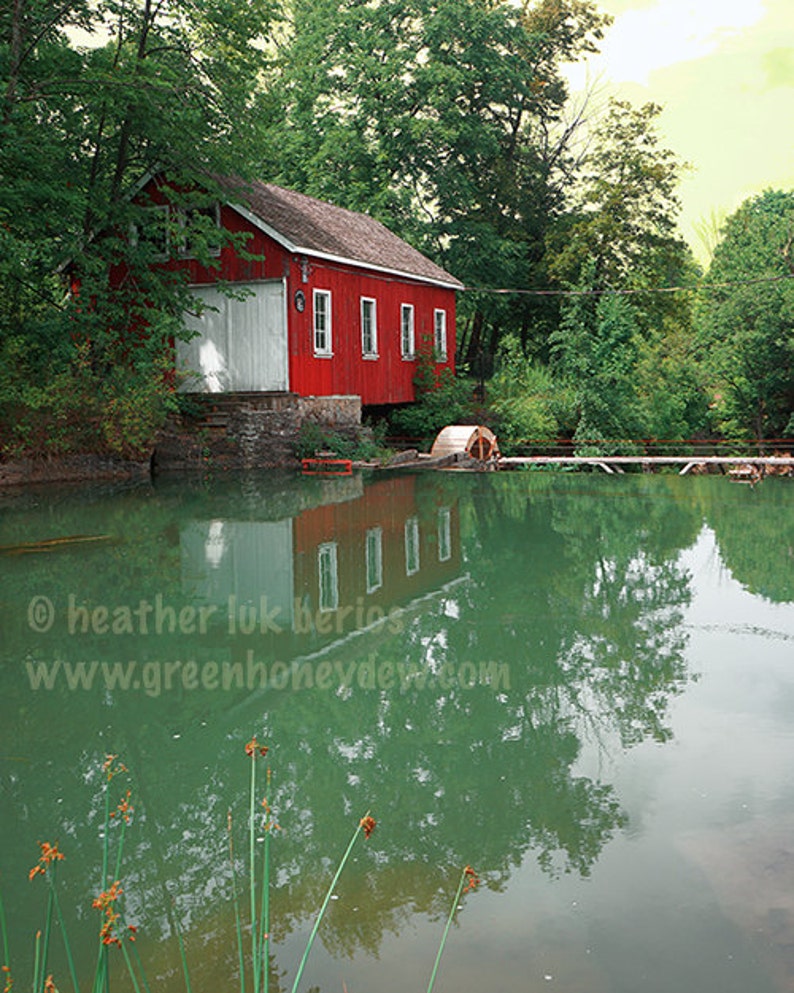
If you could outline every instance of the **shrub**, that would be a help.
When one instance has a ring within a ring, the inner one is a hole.
[[[457,423],[476,423],[478,419],[475,408],[472,382],[465,377],[457,376],[446,366],[437,371],[432,353],[424,350],[419,353],[414,381],[416,399],[414,403],[405,406],[393,412],[390,417],[390,429],[392,433],[426,441],[434,438],[443,427]]]
[[[497,358],[497,369],[489,384],[489,408],[496,417],[495,427],[502,449],[526,441],[545,441],[553,439],[568,427],[574,416],[573,401],[569,390],[560,385],[546,368],[535,364],[525,356],[517,337],[509,334],[502,343]]]
[[[314,422],[306,422],[301,426],[295,446],[295,454],[300,459],[313,457],[319,451],[333,452],[336,457],[356,461],[375,461],[383,455],[385,450],[384,440],[385,424],[380,424],[375,427],[364,426],[356,431],[349,434],[338,432],[325,428]]]

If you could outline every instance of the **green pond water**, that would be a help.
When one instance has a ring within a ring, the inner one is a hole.
[[[106,755],[118,755],[130,771],[109,783],[113,807],[131,790],[120,870],[125,921],[138,927],[137,946],[153,992],[184,990],[175,927],[184,935],[194,993],[239,990],[229,823],[246,930],[250,737],[270,746],[256,790],[263,797],[265,763],[271,766],[272,846],[271,990],[290,990],[299,959],[334,869],[359,819],[369,810],[378,822],[371,839],[358,839],[308,962],[301,988],[341,993],[425,991],[462,866],[475,867],[482,886],[463,898],[442,959],[435,990],[583,993],[782,993],[794,989],[794,484],[773,478],[754,488],[711,477],[431,473],[325,479],[266,474],[210,480],[170,479],[133,487],[52,488],[0,495],[0,813],[0,881],[17,989],[30,989],[35,931],[44,924],[48,880],[28,877],[43,841],[58,842],[57,889],[83,989],[90,989],[101,917],[90,905],[101,889]],[[50,967],[62,992],[71,989],[56,926]],[[112,947],[112,991],[130,989],[120,952]],[[113,854],[123,831],[119,816],[109,831]]]

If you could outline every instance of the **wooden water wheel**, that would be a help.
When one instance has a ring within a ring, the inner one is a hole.
[[[500,455],[496,435],[487,427],[479,425],[450,425],[441,430],[436,438],[431,451],[431,456],[436,457],[464,453],[477,460],[485,462],[496,458]]]

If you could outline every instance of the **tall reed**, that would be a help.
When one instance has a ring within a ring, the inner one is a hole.
[[[9,993],[13,984],[13,979],[11,969],[8,935],[5,911],[1,892],[0,895],[0,939],[2,942],[2,963],[1,968],[4,988],[3,993]]]
[[[462,871],[459,883],[449,913],[426,993],[431,993],[434,986],[439,966],[445,947],[450,928],[454,917],[459,907],[459,903],[463,894],[476,888],[480,881],[474,870],[468,864]]]
[[[91,993],[110,993],[109,949],[114,945],[120,949],[134,993],[151,993],[145,970],[135,942],[137,927],[126,924],[123,912],[121,874],[126,833],[132,814],[131,792],[128,788],[116,808],[111,810],[110,787],[115,777],[128,771],[115,755],[108,755],[104,764],[104,820],[102,832],[101,891],[92,904],[103,915]],[[245,746],[246,755],[251,759],[248,806],[248,875],[252,993],[269,993],[270,979],[271,913],[270,896],[271,874],[271,839],[278,827],[271,812],[272,776],[269,765],[265,771],[266,789],[261,805],[263,820],[258,828],[257,811],[257,766],[269,751],[253,737]],[[42,842],[39,860],[29,873],[30,880],[44,875],[49,885],[43,929],[37,931],[34,944],[32,993],[51,993],[57,988],[48,970],[52,930],[56,923],[63,940],[73,993],[80,993],[78,978],[56,885],[56,864],[65,858],[57,844]],[[297,993],[317,934],[339,881],[360,835],[369,838],[377,824],[368,811],[358,822],[336,868],[304,948],[290,992]],[[228,810],[227,825],[240,984],[240,993],[247,993],[246,951],[234,846],[232,812]],[[475,871],[468,865],[462,871],[426,991],[432,993],[452,922],[464,894],[480,883]],[[5,908],[0,897],[0,936],[4,985],[2,993],[10,993],[13,984]],[[192,993],[184,941],[175,913],[174,923],[187,993]],[[256,844],[259,829],[263,830],[260,871],[257,875]],[[117,843],[111,844],[112,833]]]
[[[292,993],[296,993],[311,949],[327,907],[339,878],[347,862],[359,835],[363,832],[368,839],[377,824],[368,812],[359,822],[348,845],[346,850],[339,863],[307,942],[292,989]]]

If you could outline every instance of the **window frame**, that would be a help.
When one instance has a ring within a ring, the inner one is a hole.
[[[365,536],[365,567],[366,589],[367,594],[371,594],[381,588],[383,584],[383,529],[378,526],[367,529]]]
[[[377,299],[361,295],[360,300],[360,317],[362,357],[366,359],[378,359],[377,307]],[[369,311],[370,325],[369,329],[370,347],[367,347],[367,334],[365,313]]]
[[[419,572],[421,567],[420,544],[420,537],[419,520],[417,516],[412,516],[405,521],[404,528],[405,556],[405,566],[406,576],[409,577]]]
[[[437,360],[446,362],[448,358],[447,329],[447,311],[443,308],[435,308],[433,320],[434,349]],[[439,318],[441,318],[440,327],[439,324]]]
[[[445,562],[450,560],[452,556],[451,527],[451,507],[440,507],[438,511],[437,520],[437,536],[438,558],[439,562]]]
[[[416,350],[415,335],[415,308],[414,304],[408,303],[402,303],[400,309],[400,349],[402,359],[407,361],[415,359]],[[406,317],[411,318],[406,324]]]
[[[326,542],[318,545],[317,550],[318,576],[318,608],[321,613],[335,612],[339,607],[338,560],[337,542]],[[327,562],[327,567],[323,564]]]
[[[317,357],[332,357],[332,298],[331,291],[326,289],[314,289],[312,297],[312,334],[313,354]],[[318,317],[320,313],[317,302],[321,299],[325,301],[322,309],[325,322],[325,328],[318,328]],[[318,348],[318,332],[325,338],[324,342]]]

